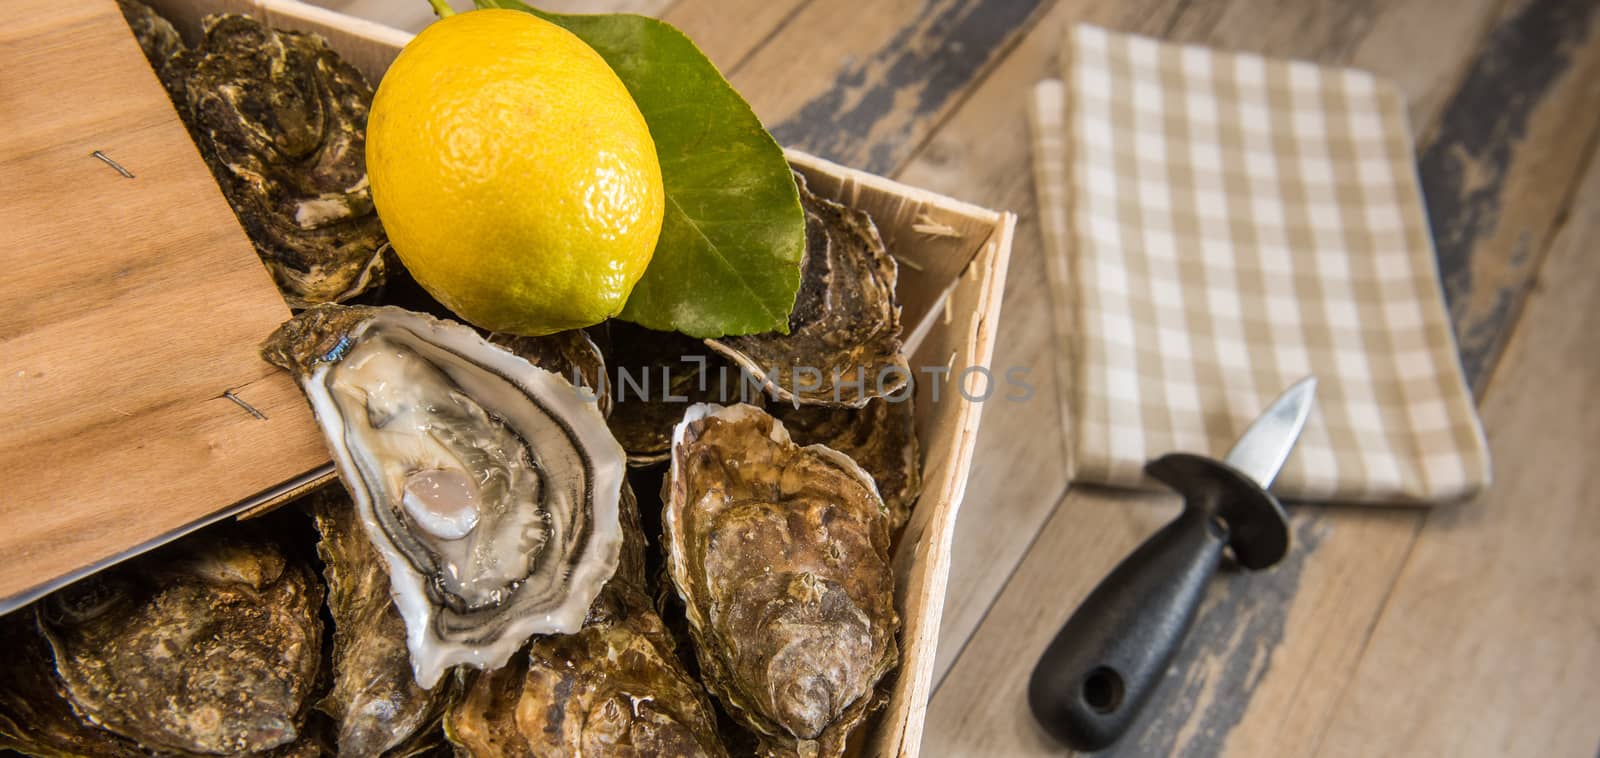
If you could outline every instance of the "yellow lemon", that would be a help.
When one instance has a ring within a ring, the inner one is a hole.
[[[462,317],[485,329],[535,335],[597,323],[618,313],[651,259],[662,222],[664,195],[659,162],[646,123],[625,86],[598,53],[567,30],[521,11],[477,10],[452,16],[431,24],[405,47],[381,80],[369,113],[366,155],[373,200],[394,249],[416,280],[434,297]]]

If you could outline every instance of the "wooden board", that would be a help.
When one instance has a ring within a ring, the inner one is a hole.
[[[290,379],[258,358],[255,347],[289,312],[221,194],[112,0],[12,0],[0,23],[0,264],[7,274],[0,286],[0,468],[0,610],[118,556],[163,540],[313,468],[326,459],[304,401]],[[97,150],[122,165],[133,179],[90,155]],[[223,395],[234,394],[265,416],[258,419]]]

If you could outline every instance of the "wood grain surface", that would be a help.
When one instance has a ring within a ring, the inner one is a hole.
[[[1050,300],[1030,181],[1023,99],[1034,82],[1053,71],[1065,25],[1086,21],[1171,39],[1366,68],[1395,81],[1405,94],[1419,145],[1419,167],[1465,366],[1481,399],[1499,481],[1482,501],[1436,512],[1293,505],[1295,551],[1271,573],[1219,576],[1186,646],[1134,734],[1110,755],[1594,755],[1600,743],[1597,598],[1600,500],[1590,465],[1598,425],[1586,398],[1596,386],[1597,188],[1595,146],[1600,130],[1600,13],[1594,0],[1360,0],[1286,3],[1275,0],[886,0],[882,2],[674,0],[652,10],[693,34],[781,138],[806,150],[1020,216],[994,365],[1022,368],[1036,391],[1031,402],[988,404],[959,525],[924,746],[929,755],[1061,755],[1034,725],[1020,693],[1038,651],[1097,580],[1129,550],[1176,511],[1174,499],[1067,486]]]
[[[1319,755],[1588,755],[1595,751],[1600,683],[1600,574],[1593,559],[1600,544],[1600,473],[1581,459],[1600,447],[1600,407],[1591,399],[1600,382],[1600,351],[1595,350],[1600,323],[1600,266],[1595,265],[1594,244],[1600,237],[1600,166],[1591,161],[1565,223],[1556,233],[1534,285],[1537,292],[1517,326],[1481,409],[1491,445],[1501,452],[1495,491],[1472,506],[1429,513],[1321,741]],[[1404,721],[1385,716],[1405,712]]]
[[[7,276],[0,290],[0,474],[0,524],[0,606],[29,590],[86,570],[99,559],[155,541],[320,464],[310,413],[291,380],[256,356],[256,346],[289,312],[223,198],[112,0],[60,3],[47,0],[14,0],[0,19],[0,262]],[[223,394],[238,396],[265,416],[258,419]],[[118,163],[127,175],[93,156],[96,150]]]

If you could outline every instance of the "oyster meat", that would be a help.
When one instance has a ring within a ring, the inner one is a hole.
[[[861,409],[816,406],[776,404],[771,411],[784,425],[795,442],[802,445],[822,444],[847,455],[872,476],[889,512],[891,533],[897,532],[907,522],[912,507],[921,491],[920,457],[912,398],[901,399],[875,398]]]
[[[415,683],[406,642],[405,626],[391,597],[389,578],[377,553],[372,547],[349,498],[340,487],[328,487],[308,496],[305,501],[321,535],[317,550],[324,563],[323,571],[328,590],[328,605],[334,623],[332,689],[318,706],[334,719],[338,754],[342,756],[375,756],[408,744],[436,724],[443,703],[436,690],[423,689]]]
[[[321,587],[308,566],[269,542],[236,527],[219,535],[213,530],[133,563],[104,572],[44,599],[36,607],[40,626],[52,650],[63,691],[73,710],[104,729],[157,753],[248,754],[295,746],[310,705],[321,660]]]
[[[822,445],[795,446],[782,424],[756,407],[696,405],[690,408],[674,433],[664,516],[669,576],[684,605],[704,682],[735,719],[759,734],[763,752],[776,755],[841,756],[850,733],[879,702],[875,684],[897,662],[898,617],[894,608],[887,514],[870,476],[846,456]]]
[[[201,150],[241,223],[291,307],[347,300],[381,280],[386,237],[371,201],[364,156],[366,122],[373,91],[360,72],[337,56],[319,36],[274,30],[244,15],[208,16],[203,43],[159,70],[181,69],[185,102],[179,104]]]
[[[666,628],[638,589],[623,581],[613,581],[596,603],[584,628],[575,634],[537,638],[515,664],[498,671],[480,673],[446,716],[446,732],[463,754],[483,756],[727,756],[718,739],[714,712],[698,683],[684,671],[673,654]]]
[[[533,634],[570,633],[581,627],[586,611],[617,567],[622,536],[618,515],[626,460],[596,407],[564,379],[485,341],[468,327],[399,309],[320,305],[307,310],[278,329],[262,347],[265,358],[295,374],[322,429],[342,482],[351,493],[366,535],[386,565],[395,602],[407,629],[407,642],[417,683],[431,689],[448,667],[459,664],[497,669]]]
[[[862,407],[872,398],[896,394],[909,384],[911,373],[902,351],[900,309],[895,296],[897,265],[886,249],[872,220],[866,213],[811,194],[802,176],[795,174],[805,215],[807,248],[802,266],[802,280],[789,320],[789,334],[770,333],[707,339],[706,344],[763,380],[769,392],[781,400],[797,404]]]

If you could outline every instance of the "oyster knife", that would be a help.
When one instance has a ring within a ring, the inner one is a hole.
[[[1051,735],[1077,750],[1092,751],[1107,747],[1127,731],[1175,655],[1227,546],[1239,566],[1256,571],[1277,563],[1289,549],[1287,517],[1277,499],[1266,490],[1291,452],[1310,413],[1317,380],[1308,376],[1287,389],[1253,422],[1222,461],[1191,453],[1170,453],[1148,463],[1144,471],[1186,497],[1182,513],[1139,546],[1096,586],[1045,650],[1031,676],[1027,695],[1034,716]]]

